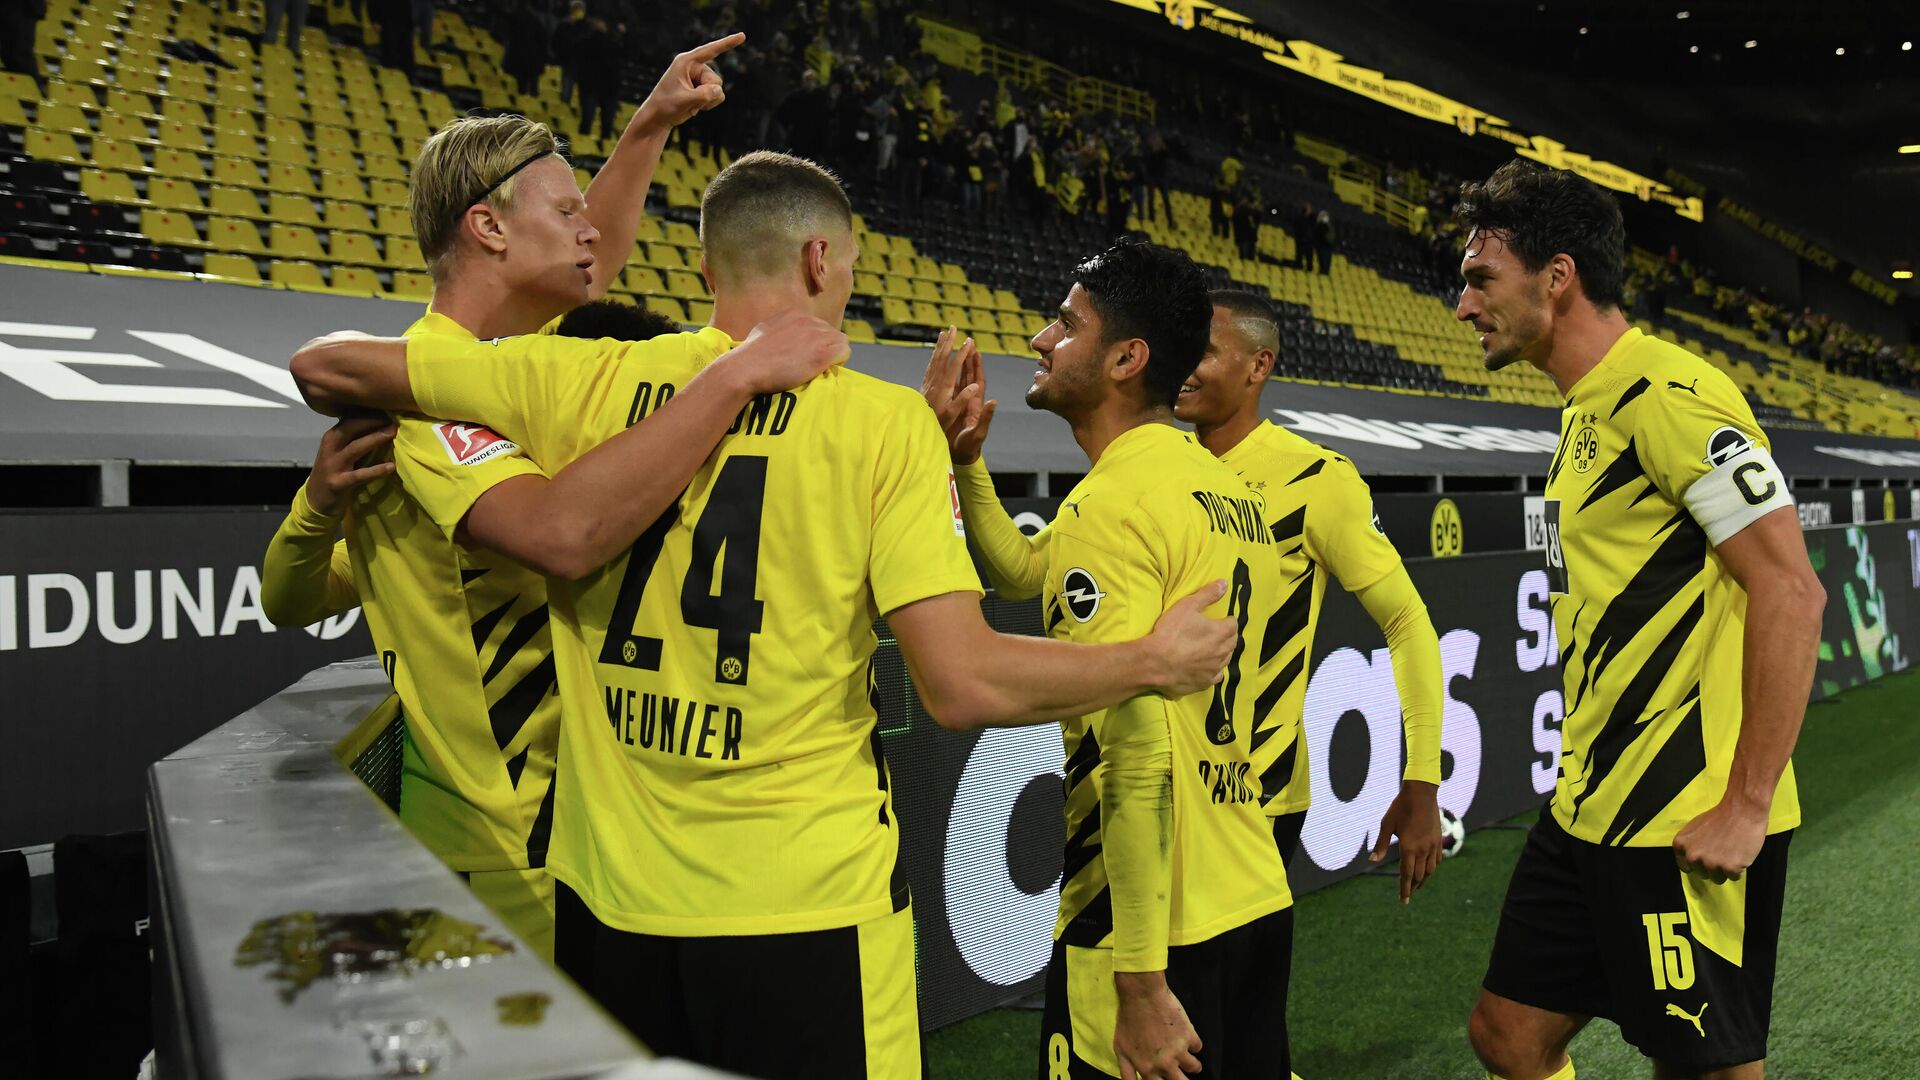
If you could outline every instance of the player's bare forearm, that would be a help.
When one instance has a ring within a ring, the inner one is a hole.
[[[594,265],[591,269],[590,299],[600,299],[618,278],[635,245],[639,223],[644,216],[647,194],[672,128],[642,111],[634,116],[620,136],[613,151],[586,189],[587,216],[602,236],[596,246]]]
[[[1827,595],[1809,563],[1796,512],[1790,507],[1773,512],[1722,543],[1716,550],[1727,570],[1746,590],[1748,599],[1743,647],[1742,720],[1729,775],[1726,799],[1766,810],[1792,753],[1803,720],[1816,663],[1819,633]]]
[[[336,334],[310,341],[292,356],[289,367],[297,386],[310,408],[324,415],[337,416],[354,407],[394,412],[416,412],[414,395],[407,376],[405,339],[369,337],[355,334]]]

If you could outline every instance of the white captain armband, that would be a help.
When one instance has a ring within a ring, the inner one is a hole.
[[[1683,500],[1692,517],[1705,531],[1711,544],[1717,546],[1773,510],[1794,506],[1785,478],[1768,450],[1734,427],[1722,427],[1711,435],[1705,460],[1711,469],[1692,483]]]

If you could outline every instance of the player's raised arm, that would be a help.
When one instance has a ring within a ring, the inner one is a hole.
[[[270,620],[282,627],[303,626],[357,607],[360,599],[343,543],[337,541],[347,500],[355,489],[373,480],[394,473],[394,462],[365,460],[392,440],[393,428],[385,416],[344,419],[322,436],[311,475],[296,493],[290,511],[269,544],[262,563],[261,606]]]
[[[723,81],[711,63],[746,40],[744,33],[736,33],[678,54],[624,129],[614,149],[587,188],[587,216],[601,235],[596,262],[591,268],[590,298],[603,296],[618,277],[632,250],[652,178],[672,129],[725,100]]]
[[[942,332],[931,357],[921,390],[939,421],[948,444],[955,480],[971,541],[980,552],[989,577],[1002,597],[1019,600],[1038,595],[1043,587],[1046,568],[1046,529],[1031,538],[1020,530],[1003,508],[980,453],[998,402],[985,399],[984,376],[978,349],[971,337],[959,343],[957,331],[951,327]]]
[[[1727,571],[1747,593],[1742,665],[1741,721],[1722,801],[1681,828],[1672,843],[1682,866],[1718,882],[1740,877],[1758,855],[1766,838],[1774,797],[1795,745],[1804,717],[1813,676],[1826,594],[1810,564],[1796,509],[1789,504],[1775,509],[1718,543],[1714,550]]]
[[[1147,636],[1125,643],[1088,645],[992,631],[980,613],[977,595],[952,593],[917,601],[885,614],[898,640],[924,707],[942,726],[955,730],[1047,723],[1090,713],[1141,695],[1182,696],[1219,682],[1237,639],[1233,620],[1209,618],[1205,610],[1225,596],[1225,583],[1216,581],[1169,608]]]
[[[406,370],[406,340],[402,338],[380,338],[345,330],[312,340],[295,353],[288,364],[296,384],[308,406],[322,415],[338,417],[355,407],[392,412],[417,412]]]

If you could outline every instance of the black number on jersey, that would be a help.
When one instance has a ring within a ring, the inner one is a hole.
[[[686,625],[714,629],[717,633],[715,681],[743,686],[749,674],[751,636],[761,630],[764,603],[756,598],[758,557],[767,465],[765,456],[741,456],[729,458],[721,467],[700,520],[694,525],[692,559],[680,593],[681,616]],[[636,625],[641,601],[666,537],[680,517],[677,504],[664,513],[630,548],[628,565],[609,618],[608,632],[598,662],[656,672],[661,666],[662,639],[640,634]],[[713,594],[716,564],[723,556],[726,564],[719,574],[720,593]]]
[[[1207,735],[1214,745],[1226,745],[1234,742],[1235,732],[1233,720],[1237,695],[1241,680],[1241,663],[1245,649],[1245,638],[1252,596],[1252,586],[1249,567],[1244,560],[1237,560],[1227,595],[1228,615],[1237,618],[1237,633],[1235,647],[1223,680],[1215,686],[1207,720]]]

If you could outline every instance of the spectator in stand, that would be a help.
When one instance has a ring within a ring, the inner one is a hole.
[[[587,21],[587,29],[575,46],[574,58],[578,72],[578,84],[581,100],[581,133],[591,133],[597,112],[599,119],[599,139],[612,138],[619,105],[621,78],[626,51],[619,38],[602,18],[592,18]]]
[[[559,66],[561,76],[560,99],[562,103],[585,109],[584,101],[576,102],[577,82],[579,75],[580,49],[589,31],[586,0],[571,0],[566,16],[554,29],[551,36],[551,51]]]
[[[1265,213],[1260,188],[1251,176],[1243,176],[1235,194],[1234,217],[1234,231],[1240,257],[1247,261],[1255,261],[1258,257],[1258,231],[1260,217]]]
[[[414,69],[413,52],[414,18],[411,0],[370,0],[372,17],[380,29],[379,62],[384,66],[407,72],[410,78]],[[525,16],[538,27],[538,47],[540,68],[535,68],[532,75],[535,85],[546,60],[547,27],[545,20],[534,7],[534,0],[519,0]]]
[[[1335,244],[1335,228],[1329,211],[1323,209],[1316,215],[1314,237],[1315,257],[1319,264],[1319,274],[1330,275]]]
[[[1211,219],[1213,235],[1227,237],[1232,235],[1230,212],[1234,192],[1239,182],[1244,166],[1237,158],[1230,155],[1219,162],[1212,186]]]
[[[46,88],[45,83],[34,48],[36,25],[46,13],[45,0],[0,0],[0,67],[31,77],[44,95]]]
[[[789,144],[799,156],[811,158],[823,157],[824,128],[826,97],[815,71],[810,68],[802,71],[798,88],[789,95],[776,111],[776,116]]]
[[[277,42],[283,17],[287,22],[286,45],[291,52],[298,54],[300,50],[300,40],[308,17],[308,0],[265,0],[264,29],[260,42],[263,47]],[[22,0],[4,0],[6,6],[13,6]]]
[[[422,49],[430,52],[433,47],[433,25],[435,13],[434,0],[411,0],[412,20]],[[305,0],[295,0],[303,4]]]

